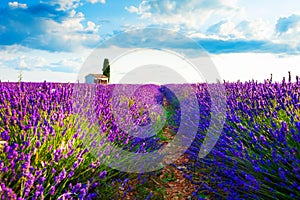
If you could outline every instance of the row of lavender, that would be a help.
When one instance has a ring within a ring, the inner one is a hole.
[[[192,162],[188,163],[189,173],[186,173],[186,177],[192,181],[195,185],[196,190],[193,194],[201,199],[204,195],[213,194],[214,199],[299,199],[300,195],[300,85],[297,78],[296,82],[285,82],[284,80],[280,83],[271,83],[267,81],[263,84],[252,81],[245,83],[225,83],[228,95],[227,102],[228,106],[226,120],[222,134],[215,147],[209,155],[204,159],[198,159],[197,156],[203,138],[203,134],[206,130],[207,126],[202,128],[192,146],[188,152]],[[202,102],[208,101],[204,99],[199,99]],[[197,179],[201,175],[201,180]]]
[[[161,115],[150,116],[154,113],[149,112],[148,108],[155,104],[168,107],[167,111],[173,111],[167,119],[168,123],[161,126],[173,126],[175,133],[180,123],[180,107],[176,97],[163,87],[150,85],[141,87],[134,95],[129,97],[124,95],[119,103],[125,102],[128,106],[130,115],[119,117],[113,114],[112,106],[117,107],[112,100],[115,85],[101,86],[63,84],[43,83],[1,83],[0,122],[1,140],[6,142],[0,150],[0,183],[3,197],[8,196],[14,199],[18,197],[23,198],[71,198],[75,196],[83,199],[98,198],[105,194],[107,199],[112,186],[117,181],[123,180],[128,181],[128,175],[106,167],[84,142],[92,129],[108,140],[127,151],[149,153],[162,147],[161,137],[155,136],[142,139],[128,135],[121,124],[132,121],[133,128],[147,125],[151,120],[156,118],[159,123]],[[203,140],[210,121],[210,109],[211,101],[206,86],[202,84],[192,86],[197,94],[200,110],[200,120],[197,137],[187,152],[190,156],[192,162],[186,163],[187,167],[186,178],[190,179],[195,185],[195,196],[201,198],[205,195],[212,195],[216,198],[295,198],[300,196],[299,192],[300,188],[299,133],[299,83],[258,84],[254,82],[246,83],[225,83],[228,107],[226,121],[221,137],[212,152],[204,159],[198,159],[198,152]],[[134,86],[121,86],[129,88]],[[167,101],[168,106],[162,101]]]
[[[0,83],[1,96],[0,101],[0,138],[1,142],[0,151],[0,193],[1,199],[92,199],[106,199],[117,198],[115,189],[120,184],[124,186],[128,180],[128,174],[112,169],[103,162],[103,156],[109,156],[111,152],[107,151],[106,146],[101,144],[104,140],[119,145],[122,149],[138,153],[159,149],[159,138],[155,137],[148,139],[139,139],[129,135],[121,129],[113,115],[111,107],[112,90],[116,89],[114,85],[104,86],[51,83]],[[150,119],[150,114],[146,109],[160,100],[151,98],[154,94],[158,96],[158,86],[149,85],[142,88],[130,98],[122,96],[128,104],[130,112],[130,120],[133,119],[133,125],[137,127],[147,123]],[[128,89],[133,87],[127,85]],[[145,97],[140,99],[141,95]],[[122,120],[129,120],[120,118]]]
[[[83,145],[81,136],[83,128],[78,117],[73,114],[73,85],[69,84],[63,84],[45,83],[0,83],[0,126],[1,140],[3,144],[0,148],[0,193],[1,199],[58,199],[71,198],[90,199],[110,191],[110,183],[122,177],[120,174],[115,172],[102,164],[93,156],[88,152],[87,148]],[[109,184],[106,179],[110,180]]]

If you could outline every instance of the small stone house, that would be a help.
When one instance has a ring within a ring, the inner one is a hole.
[[[108,77],[102,74],[87,74],[89,75],[85,76],[85,83],[92,84],[108,84]]]

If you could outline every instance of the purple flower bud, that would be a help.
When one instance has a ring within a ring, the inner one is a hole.
[[[2,170],[2,172],[6,173],[8,171],[8,167],[3,167]]]
[[[55,150],[54,153],[54,158],[55,162],[58,162],[62,155],[61,154],[61,149],[59,148]]]
[[[36,148],[39,148],[41,145],[40,141],[37,141],[36,144]]]
[[[54,195],[55,191],[55,186],[51,186],[49,193],[50,195]]]
[[[60,180],[64,179],[66,176],[66,171],[67,170],[63,169],[59,176]]]
[[[73,169],[68,175],[67,177],[70,179],[74,174],[74,173]]]
[[[42,178],[39,178],[38,182],[39,184],[43,184],[45,182],[46,178],[44,177],[40,177]]]
[[[96,168],[96,164],[93,162],[92,162],[89,167],[94,168]]]
[[[15,166],[15,161],[12,160],[10,163],[10,167],[12,170]]]
[[[107,174],[106,170],[105,170],[101,172],[100,171],[99,177],[100,179],[105,178]]]
[[[11,146],[11,148],[16,149],[20,146],[18,144],[14,142]]]
[[[73,136],[73,139],[77,139],[79,134],[77,133],[76,132]]]
[[[63,135],[63,138],[66,133],[67,129],[68,128],[64,129],[63,133],[62,131],[62,137]]]
[[[72,155],[74,153],[74,149],[73,149],[67,153],[67,155],[68,157]]]
[[[262,135],[261,134],[260,139],[262,142],[266,142],[266,138]]]
[[[81,190],[80,188],[80,193],[79,198],[82,199],[86,196],[87,192],[86,189],[82,188]]]
[[[72,168],[73,170],[77,168],[78,167],[80,163],[77,161],[73,164]]]
[[[11,147],[7,144],[5,144],[3,150],[4,153],[8,153],[10,151]]]
[[[10,139],[10,137],[8,131],[3,131],[1,134],[1,138],[5,141],[9,141]]]

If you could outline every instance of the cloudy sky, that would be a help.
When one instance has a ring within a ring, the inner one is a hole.
[[[273,73],[275,79],[280,80],[282,76],[286,76],[288,71],[300,75],[300,3],[296,0],[264,0],[170,0],[147,1],[130,0],[126,1],[98,0],[45,0],[17,1],[1,0],[0,5],[0,81],[17,81],[19,72],[22,71],[24,81],[46,81],[72,82],[76,81],[79,72],[87,58],[99,44],[121,33],[135,29],[149,27],[162,28],[174,31],[192,39],[206,50],[223,79],[232,81],[253,79],[262,80],[269,77],[269,73]],[[102,56],[110,58],[110,53],[108,50],[106,55],[101,55],[98,62],[100,70],[103,61]],[[126,48],[126,40],[120,42],[120,48]]]

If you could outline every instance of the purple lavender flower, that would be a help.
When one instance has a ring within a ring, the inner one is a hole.
[[[41,146],[41,142],[39,141],[37,141],[36,144],[36,148],[39,148]]]
[[[105,170],[99,173],[99,178],[102,179],[106,177],[107,173],[107,171]]]
[[[3,131],[1,134],[1,138],[5,141],[9,141],[10,139],[10,137],[8,131]]]
[[[53,196],[55,192],[55,186],[51,186],[49,193],[49,194]]]

